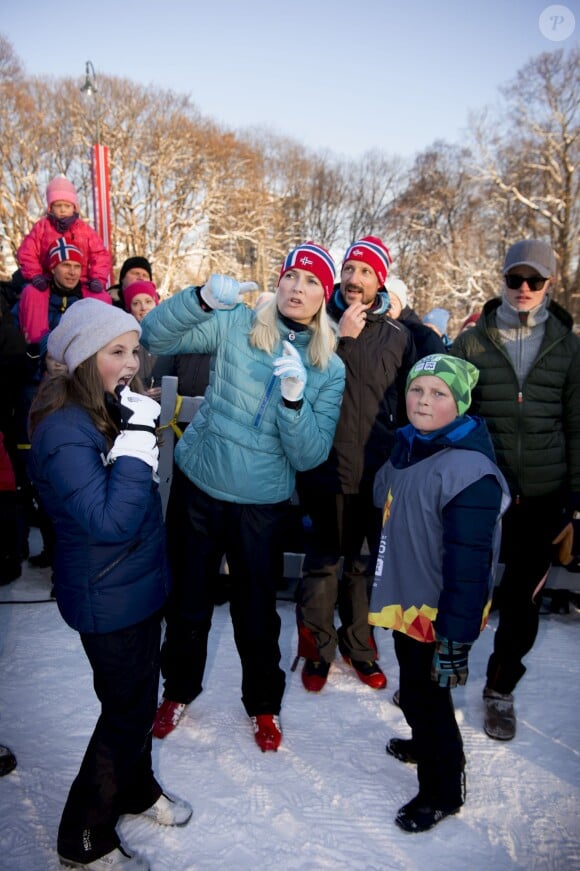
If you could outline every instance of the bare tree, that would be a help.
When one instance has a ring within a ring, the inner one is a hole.
[[[404,189],[394,200],[386,216],[386,237],[396,239],[396,273],[412,288],[414,306],[419,314],[424,314],[435,305],[448,308],[456,325],[495,291],[493,272],[489,267],[490,258],[486,243],[480,231],[484,203],[479,189],[472,181],[469,171],[470,153],[468,149],[438,141],[418,155],[408,172]]]
[[[380,151],[374,150],[364,154],[360,161],[352,162],[349,166],[345,192],[345,204],[347,209],[346,244],[367,235],[381,235],[390,206],[401,189],[402,177],[402,163],[399,158],[389,157]]]
[[[0,81],[4,82],[13,81],[23,78],[23,69],[19,58],[17,57],[11,44],[1,33],[0,35]]]
[[[578,258],[578,241],[580,237],[580,178],[577,173],[580,151],[580,49],[574,48],[566,56],[563,50],[544,53],[528,62],[502,91],[504,102],[500,118],[486,124],[481,118],[474,128],[479,149],[479,179],[489,184],[490,190],[494,190],[496,206],[504,216],[503,248],[524,235],[548,238],[557,253],[559,265],[559,289],[556,294],[566,307],[577,314],[580,300],[580,266]]]

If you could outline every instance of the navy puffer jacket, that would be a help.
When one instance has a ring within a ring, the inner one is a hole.
[[[31,472],[43,505],[54,525],[56,534],[55,565],[55,594],[62,616],[71,627],[82,633],[107,633],[139,623],[160,609],[166,600],[170,586],[160,496],[149,465],[133,457],[119,457],[113,465],[105,465],[106,442],[86,411],[76,406],[66,406],[43,419],[32,437]]]

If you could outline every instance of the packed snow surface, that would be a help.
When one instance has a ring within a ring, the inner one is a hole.
[[[511,743],[492,741],[482,731],[482,691],[486,664],[498,620],[495,614],[471,652],[468,684],[452,691],[467,756],[467,801],[461,812],[422,834],[405,834],[393,822],[397,809],[417,793],[416,770],[384,753],[389,737],[411,735],[400,710],[391,700],[399,678],[391,633],[377,630],[381,664],[390,681],[386,691],[370,691],[341,659],[336,659],[323,692],[309,695],[302,687],[300,670],[289,672],[297,644],[293,602],[280,600],[281,648],[288,681],[282,709],[283,744],[277,753],[260,753],[240,700],[240,670],[227,604],[215,608],[204,692],[189,708],[179,727],[163,741],[154,740],[154,768],[165,789],[189,800],[195,809],[192,821],[182,829],[167,829],[140,818],[123,818],[119,827],[124,842],[145,856],[153,871],[344,871],[446,871],[580,869],[580,614],[572,605],[569,614],[543,614],[536,646],[527,659],[528,672],[516,690],[517,736]],[[0,868],[4,871],[54,871],[60,867],[55,848],[57,827],[71,781],[76,774],[99,712],[90,671],[77,634],[65,625],[54,602],[30,602],[49,598],[50,571],[26,567],[22,578],[1,590],[0,620],[0,742],[15,751],[19,766],[0,781]]]

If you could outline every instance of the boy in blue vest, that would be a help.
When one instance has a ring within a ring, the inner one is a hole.
[[[387,463],[377,473],[374,488],[375,504],[383,510],[383,524],[369,616],[370,624],[393,630],[395,649],[400,668],[400,705],[413,734],[410,740],[395,738],[388,743],[387,752],[402,761],[417,763],[419,791],[416,797],[399,809],[395,822],[407,832],[423,832],[459,809],[465,800],[463,746],[449,689],[465,684],[468,674],[468,652],[487,620],[500,541],[500,519],[509,502],[507,485],[497,466],[485,421],[466,415],[479,372],[471,363],[440,353],[420,359],[410,370],[406,385],[406,405],[409,424],[398,430],[395,445]]]

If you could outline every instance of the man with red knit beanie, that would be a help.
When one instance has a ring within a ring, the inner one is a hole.
[[[343,260],[340,279],[327,304],[328,315],[336,322],[339,338],[337,350],[346,367],[346,385],[333,447],[326,462],[314,469],[298,475],[297,488],[304,516],[309,516],[312,523],[298,596],[297,617],[299,636],[298,656],[305,657],[301,680],[308,691],[319,692],[326,682],[338,646],[345,661],[353,667],[359,679],[373,689],[383,689],[388,681],[376,661],[377,651],[368,622],[368,592],[373,575],[381,527],[381,512],[373,506],[373,485],[375,474],[388,458],[397,427],[405,423],[405,380],[416,358],[412,337],[405,327],[388,316],[389,298],[384,286],[393,259],[381,239],[369,235],[349,245]],[[337,605],[340,622],[338,632],[334,626],[334,612]],[[341,556],[344,560],[341,578],[339,572]]]

